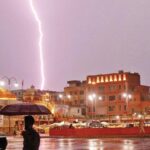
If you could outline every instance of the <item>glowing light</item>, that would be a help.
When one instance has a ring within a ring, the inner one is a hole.
[[[114,81],[113,80],[111,75],[110,78],[110,82]]]
[[[88,96],[89,100],[93,101],[93,99],[92,95],[90,95]]]
[[[43,52],[42,43],[43,35],[41,21],[36,11],[36,10],[33,5],[33,0],[29,0],[30,6],[33,14],[37,23],[38,23],[39,35],[39,44],[38,42],[39,48],[40,59],[41,67],[41,76],[42,80],[41,85],[41,90],[43,90],[44,86],[45,79],[44,70],[44,65]]]
[[[101,82],[104,82],[104,78],[105,77],[101,76]]]
[[[108,77],[106,75],[105,80],[105,82],[108,82]]]
[[[117,77],[118,76],[114,75],[114,81],[117,81]]]
[[[94,86],[95,82],[95,81],[93,81],[92,83]]]
[[[119,81],[122,81],[121,75],[119,73]]]
[[[67,95],[67,98],[70,99],[71,99],[71,95]]]
[[[59,98],[63,98],[63,95],[61,94],[59,94]]]
[[[117,114],[116,119],[119,120],[120,118],[119,114],[118,116]]]
[[[123,80],[126,81],[126,75],[124,73],[123,78]]]
[[[98,99],[101,100],[102,100],[102,97],[100,95]]]
[[[97,83],[100,83],[99,77],[97,77]]]
[[[88,79],[88,84],[91,84],[91,78]]]
[[[5,84],[5,82],[4,81],[0,81],[0,86],[4,86]]]

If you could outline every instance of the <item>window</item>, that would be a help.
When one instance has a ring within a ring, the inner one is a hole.
[[[121,100],[121,95],[120,96],[119,94],[118,99]]]
[[[91,78],[88,78],[88,84],[91,84]]]
[[[109,87],[110,91],[112,91],[116,89],[116,86],[114,85],[110,85]]]
[[[124,106],[124,110],[126,111],[127,110],[127,106],[125,104]]]
[[[77,95],[77,92],[75,90],[74,94]]]
[[[80,104],[84,104],[84,100],[82,100],[84,99],[80,100]]]
[[[109,106],[109,111],[114,111],[115,110],[115,106]]]
[[[102,96],[102,100],[104,101],[105,100],[105,96]]]
[[[135,111],[133,107],[132,109],[132,113],[136,112]]]
[[[99,86],[99,89],[102,93],[104,91],[105,87],[103,86]]]
[[[124,90],[126,90],[126,86],[124,84]]]
[[[80,113],[80,109],[78,109],[78,113]]]
[[[105,82],[108,82],[108,77],[106,75],[105,80]]]
[[[145,107],[145,112],[148,112],[150,109],[149,107]]]
[[[119,111],[121,111],[121,105],[119,105]]]
[[[80,95],[83,95],[84,93],[84,91],[80,91]]]
[[[112,101],[116,99],[114,95],[113,96],[109,96],[109,101]]]
[[[89,113],[91,111],[90,107],[89,109]]]
[[[77,100],[74,101],[75,105],[77,104]]]
[[[119,88],[120,91],[121,89],[121,85],[120,84],[118,88]]]
[[[93,112],[95,112],[95,107],[93,107]]]

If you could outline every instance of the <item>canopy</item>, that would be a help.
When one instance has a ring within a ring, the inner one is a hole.
[[[0,111],[0,115],[12,116],[17,115],[44,115],[51,114],[50,110],[44,106],[43,105],[39,105],[30,103],[20,103],[16,104],[10,104],[3,107]]]

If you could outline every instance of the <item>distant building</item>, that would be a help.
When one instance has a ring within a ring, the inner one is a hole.
[[[87,114],[90,115],[107,115],[111,116],[118,115],[131,115],[131,116],[135,113],[146,113],[149,108],[150,104],[150,87],[141,85],[140,80],[140,75],[137,73],[133,73],[120,71],[117,73],[93,75],[91,75],[87,76],[86,98],[87,104]],[[92,96],[93,92],[96,95]]]
[[[12,90],[11,92],[16,95],[16,99],[19,101],[23,101],[23,95],[25,91],[24,89],[19,89],[15,90]]]
[[[143,115],[150,114],[150,86],[141,85],[140,76],[138,73],[133,73],[129,72],[119,71],[120,72],[107,74],[89,75],[87,76],[85,81],[74,80],[68,81],[68,85],[65,87],[63,92],[44,90],[35,89],[33,85],[29,89],[23,90],[17,90],[12,92],[15,93],[18,100],[22,100],[26,102],[41,103],[45,105],[50,109],[52,113],[57,114],[60,116],[74,116],[83,117],[83,116],[96,118],[101,117],[109,118],[117,116],[121,116],[123,117],[127,116],[131,118],[135,115]]]
[[[85,101],[86,97],[86,81],[82,81],[72,80],[73,81],[68,81],[68,86],[64,88],[64,103],[70,106],[70,115],[72,115],[72,112],[79,112],[75,114],[78,114],[80,116],[85,116],[86,110],[86,105]]]

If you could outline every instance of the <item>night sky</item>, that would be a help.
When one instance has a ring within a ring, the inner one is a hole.
[[[150,85],[150,68],[149,70],[150,60],[150,0],[33,0],[34,5],[42,22],[42,27],[44,35],[43,40],[44,68],[46,79],[44,89],[55,90],[62,90],[67,84],[67,80],[85,80],[87,75],[99,74],[117,72],[121,70],[140,73],[142,84],[146,85]],[[41,80],[40,65],[38,41],[39,34],[37,22],[35,20],[29,4],[29,0],[0,0],[0,77],[6,76],[10,77],[14,76],[19,83],[24,79],[24,85],[27,89],[32,83],[36,88],[40,88]]]

